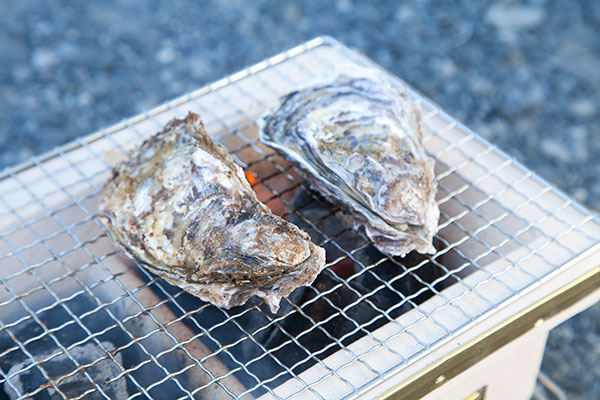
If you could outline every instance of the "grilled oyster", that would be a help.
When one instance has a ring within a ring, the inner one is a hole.
[[[423,147],[419,112],[407,95],[394,86],[381,72],[371,69],[347,65],[341,67],[330,79],[290,93],[280,99],[280,104],[261,118],[261,140],[301,167],[312,186],[334,202],[341,203],[347,213],[351,215],[355,228],[362,228],[378,249],[386,253],[403,256],[413,250],[424,253],[434,253],[435,249],[432,243],[439,217],[439,209],[435,200],[434,160],[427,156]]]
[[[281,297],[289,295],[297,286],[310,284],[324,267],[324,250],[312,243],[309,236],[294,225],[272,214],[269,209],[258,200],[240,168],[223,148],[215,144],[206,133],[197,115],[190,113],[184,120],[171,120],[161,132],[149,138],[116,167],[100,198],[100,216],[112,237],[128,255],[170,283],[178,286],[204,300],[226,308],[242,304],[254,295],[264,298],[273,312],[277,312]]]

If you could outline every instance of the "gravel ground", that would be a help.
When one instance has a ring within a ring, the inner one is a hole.
[[[255,1],[155,2],[121,1],[0,1],[0,169],[119,120],[318,35],[327,34],[357,48],[425,93],[475,130],[590,207],[600,210],[600,73],[600,1],[555,2],[422,1],[417,4],[399,4],[395,1],[357,2],[342,0],[334,2],[312,1],[294,3],[273,0]],[[596,306],[555,329],[551,334],[542,368],[576,399],[600,398],[600,306]]]

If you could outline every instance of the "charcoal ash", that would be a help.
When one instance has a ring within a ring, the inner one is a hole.
[[[11,400],[15,400],[20,397],[13,391],[12,386],[22,394],[32,392],[44,385],[49,387],[38,394],[36,398],[63,399],[62,395],[55,390],[53,386],[47,385],[47,381],[38,367],[27,368],[33,364],[33,360],[30,359],[13,365],[8,372],[8,381],[4,385],[5,390]],[[114,351],[114,346],[109,342],[100,342],[101,347],[91,343],[75,347],[69,350],[69,357],[63,353],[43,363],[43,367],[50,378],[54,380],[71,372],[75,367],[73,360],[82,365],[91,364],[107,355],[104,351]],[[76,373],[59,381],[57,386],[60,391],[69,398],[76,397],[85,391],[95,388],[90,381],[83,373]],[[121,370],[112,360],[106,358],[85,369],[91,380],[99,384],[103,384],[118,376]],[[103,388],[104,393],[111,398],[116,398],[127,394],[125,378],[120,378]],[[98,392],[93,392],[84,397],[89,400],[106,398]],[[52,354],[37,354],[35,361],[43,360]],[[122,355],[118,352],[114,357],[118,363],[122,363]]]
[[[10,329],[15,338],[24,345],[25,350],[30,354],[31,358],[20,349],[13,350],[0,359],[0,368],[9,379],[4,384],[4,393],[0,393],[0,398],[12,399],[19,397],[11,385],[19,391],[21,395],[34,391],[43,386],[47,387],[37,393],[33,398],[46,399],[62,399],[61,394],[57,392],[42,373],[42,369],[51,379],[56,380],[74,371],[77,367],[73,360],[83,366],[101,358],[105,359],[85,369],[93,381],[101,385],[118,376],[121,370],[106,354],[123,344],[122,336],[114,329],[98,337],[98,341],[91,340],[85,341],[88,335],[83,328],[76,323],[68,324],[73,318],[62,305],[55,305],[38,314],[37,317],[44,327],[34,320],[30,319]],[[82,372],[78,371],[69,377],[61,379],[57,384],[60,391],[69,397],[75,397],[92,388],[92,384]],[[81,295],[65,302],[65,306],[75,315],[82,315],[98,306],[88,295]],[[97,332],[111,325],[112,319],[104,312],[98,312],[82,319],[84,326],[92,332]],[[102,387],[106,394],[128,393],[126,380],[122,377]],[[4,329],[0,334],[0,351],[14,347],[15,343]],[[123,363],[123,354],[117,353],[112,355],[117,363]],[[85,398],[100,398],[100,393],[94,392]],[[68,357],[60,348],[56,342],[68,349]],[[53,330],[52,336],[45,331]],[[49,360],[39,362],[52,356]],[[83,343],[71,347],[78,342]]]
[[[86,366],[85,371],[102,389],[110,398],[126,398],[140,390],[132,380],[145,387],[151,385],[164,376],[164,372],[154,363],[146,363],[140,368],[135,368],[149,358],[138,345],[130,345],[130,335],[116,325],[114,320],[107,312],[108,307],[116,319],[130,314],[121,310],[118,304],[98,309],[98,303],[87,294],[81,294],[63,303],[73,315],[79,316],[81,323],[90,333],[104,332],[93,338],[74,320],[72,315],[60,304],[49,307],[45,304],[35,304],[32,308],[38,310],[48,307],[43,311],[37,313],[37,317],[44,327],[32,319],[24,321],[15,326],[0,330],[0,353],[12,349],[0,358],[0,369],[3,375],[8,378],[0,388],[0,400],[10,399],[18,397],[11,385],[23,394],[34,391],[44,386],[33,398],[38,399],[48,399],[63,398],[42,374],[41,368],[55,381],[61,377],[72,372],[77,368],[72,359],[81,365],[89,364],[97,360],[102,359],[92,366]],[[61,379],[57,384],[59,390],[70,398],[75,397],[94,387],[88,378],[79,370],[69,377]],[[157,398],[169,398],[175,394],[179,397],[184,394],[173,381],[168,380],[153,388],[151,394]],[[183,361],[178,357],[161,357],[161,363],[171,371],[177,371],[183,368]],[[105,398],[98,391],[87,394],[84,399]],[[22,351],[8,333],[9,330],[31,356]],[[29,367],[36,361],[47,359],[50,355],[54,355],[50,360],[39,362],[37,366]],[[62,350],[56,342],[68,349],[68,357]],[[122,371],[128,369],[132,370],[119,378]],[[4,316],[4,318],[19,318],[22,316]],[[185,376],[177,376],[185,384]],[[151,346],[147,341],[145,348]]]

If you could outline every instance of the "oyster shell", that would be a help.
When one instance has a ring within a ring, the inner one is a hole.
[[[190,113],[184,120],[171,120],[161,132],[149,138],[126,159],[116,166],[100,197],[100,217],[112,237],[128,255],[170,283],[178,286],[204,300],[226,308],[242,304],[254,295],[264,298],[273,312],[277,312],[281,297],[289,295],[297,286],[310,284],[324,267],[325,253],[323,249],[312,243],[309,236],[294,225],[272,214],[268,208],[259,201],[240,168],[223,148],[215,144],[206,133],[197,115]]]
[[[334,202],[341,203],[356,228],[362,228],[378,249],[386,253],[403,256],[413,250],[424,253],[434,253],[433,237],[437,230],[439,211],[435,198],[434,160],[427,155],[423,147],[419,111],[404,92],[392,85],[385,75],[373,69],[344,65],[329,79],[292,92],[280,99],[280,104],[261,118],[260,138],[266,144],[276,149],[286,158],[297,163],[306,174],[310,184]]]

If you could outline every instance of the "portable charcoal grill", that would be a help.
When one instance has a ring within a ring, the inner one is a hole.
[[[598,300],[600,277],[600,226],[598,218],[458,122],[400,80],[395,81],[421,104],[426,148],[435,159],[441,217],[435,255],[391,258],[376,251],[364,236],[341,223],[336,209],[304,185],[296,168],[259,142],[255,120],[266,108],[274,106],[281,95],[346,61],[375,66],[370,60],[329,38],[318,38],[159,107],[4,171],[0,176],[0,399],[33,397],[48,398],[317,398],[334,399],[351,397],[476,399],[527,398],[532,394],[548,330]],[[234,155],[263,202],[307,231],[328,253],[328,266],[311,287],[296,290],[274,316],[260,302],[226,310],[209,305],[150,274],[120,254],[95,219],[98,192],[109,175],[111,158],[158,130],[171,118],[185,116],[191,110],[201,115],[208,132]]]

